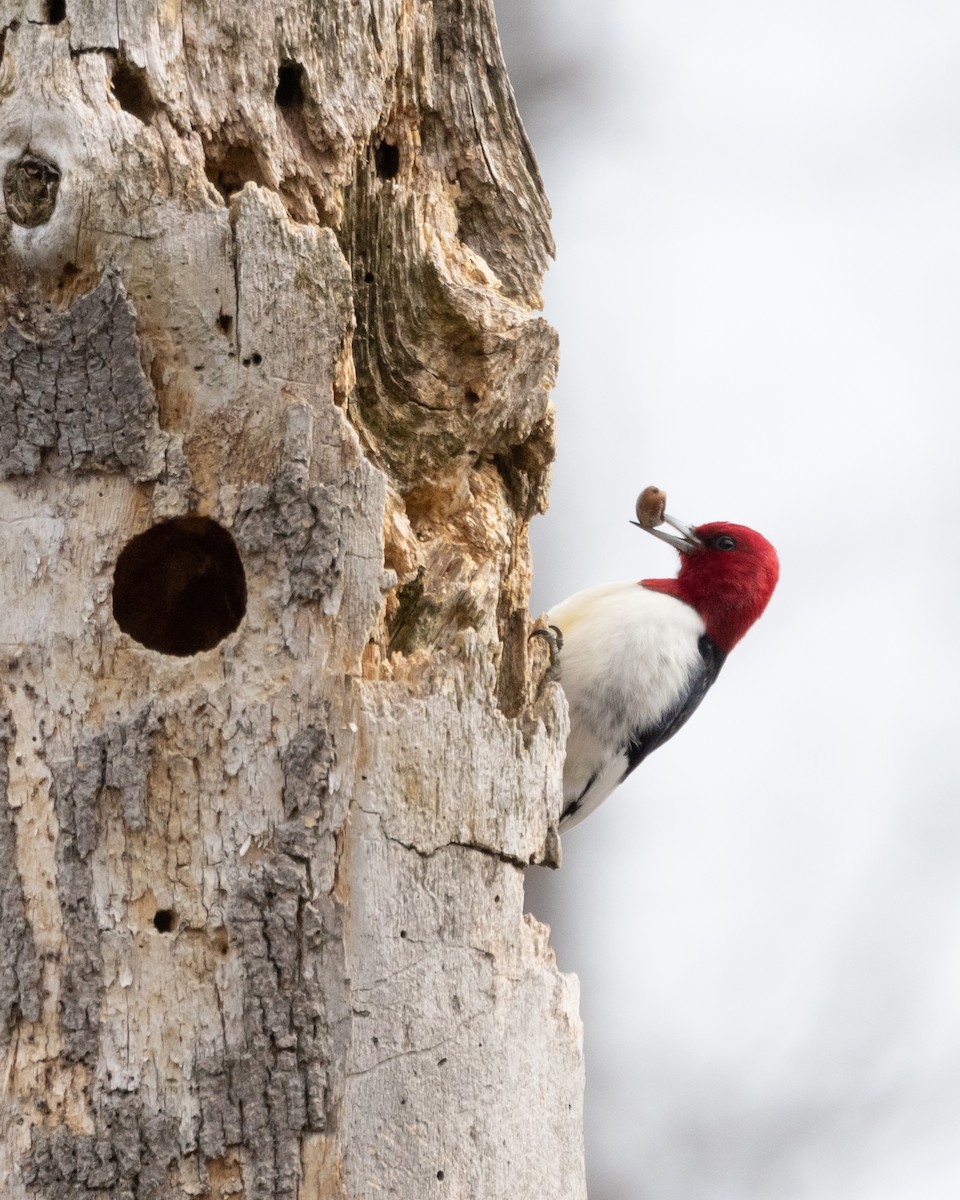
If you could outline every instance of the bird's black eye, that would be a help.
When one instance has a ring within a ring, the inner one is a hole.
[[[728,551],[736,548],[736,541],[730,535],[720,535],[713,542],[714,547],[722,551]]]

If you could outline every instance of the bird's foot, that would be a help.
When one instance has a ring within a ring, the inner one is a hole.
[[[564,641],[562,632],[558,626],[552,625],[545,628],[535,628],[528,637],[532,639],[536,637],[543,638],[548,644],[551,668],[556,667]]]
[[[533,641],[535,637],[542,637],[547,644],[547,648],[550,652],[550,662],[536,687],[536,701],[543,695],[547,684],[556,682],[559,677],[560,670],[559,666],[560,652],[563,648],[563,635],[556,625],[551,625],[544,629],[535,629],[529,637],[528,641]]]

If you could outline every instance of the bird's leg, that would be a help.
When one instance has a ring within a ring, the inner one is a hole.
[[[563,633],[557,625],[551,625],[545,628],[535,628],[529,636],[531,640],[536,637],[543,638],[548,644],[551,670],[556,668],[563,645]]]
[[[560,652],[563,648],[563,635],[557,625],[548,625],[546,629],[534,629],[527,640],[532,642],[534,637],[542,637],[550,650],[550,665],[546,669],[536,692],[536,697],[539,697],[547,684],[556,682],[559,677],[560,672],[559,668]]]

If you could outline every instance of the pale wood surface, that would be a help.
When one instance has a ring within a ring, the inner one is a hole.
[[[65,20],[50,25],[48,4],[0,2],[0,176],[27,152],[56,165],[61,179],[52,218],[30,229],[0,216],[0,1023],[4,1061],[0,1161],[4,1199],[447,1197],[577,1200],[584,1195],[581,1119],[583,1072],[575,979],[559,975],[544,930],[523,915],[522,866],[554,859],[566,712],[555,686],[536,693],[542,662],[529,663],[527,522],[543,504],[550,458],[556,337],[535,308],[550,245],[542,187],[514,109],[488,0],[290,0],[238,5],[179,0],[67,0]],[[194,511],[232,531],[246,571],[247,616],[217,649],[182,658],[146,650],[118,628],[110,607],[114,564],[126,542],[158,521]]]

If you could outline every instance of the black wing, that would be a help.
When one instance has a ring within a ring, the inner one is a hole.
[[[674,708],[667,711],[656,726],[634,732],[627,743],[626,752],[628,765],[623,777],[624,779],[643,761],[645,757],[668,740],[683,726],[699,705],[717,677],[726,657],[710,638],[703,634],[699,640],[700,663],[692,676],[688,692]]]

